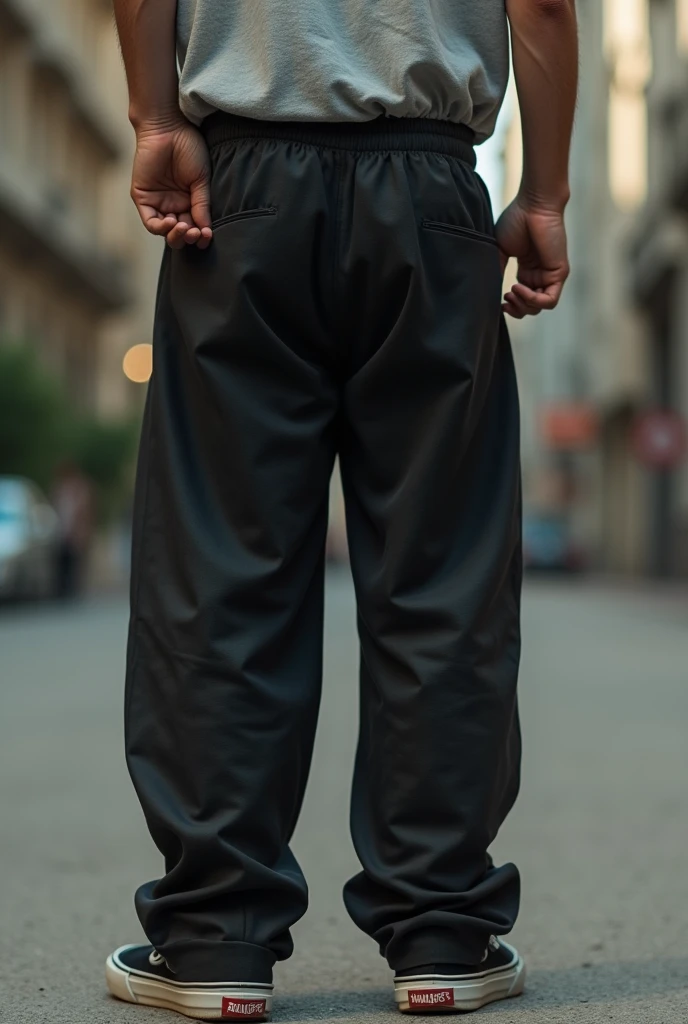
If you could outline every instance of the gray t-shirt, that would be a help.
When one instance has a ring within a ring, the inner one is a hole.
[[[481,142],[492,133],[508,80],[508,27],[504,0],[178,0],[178,40],[181,104],[184,113],[196,123],[217,109],[258,119],[316,121],[364,121],[383,115],[446,119],[471,126]]]

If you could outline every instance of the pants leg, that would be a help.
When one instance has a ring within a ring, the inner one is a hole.
[[[361,157],[343,188],[351,228],[342,245],[341,261],[356,318],[349,376],[344,395],[345,439],[340,453],[347,505],[350,550],[358,600],[361,649],[361,723],[352,802],[352,833],[363,871],[345,887],[346,905],[355,922],[376,940],[392,967],[398,970],[432,962],[479,963],[490,935],[509,932],[518,912],[519,876],[512,864],[495,869],[487,851],[518,792],[520,747],[516,691],[519,657],[520,535],[519,418],[515,378],[508,336],[500,311],[501,277],[488,202],[478,178],[466,163],[433,153],[390,153],[384,163]]]
[[[385,118],[379,126],[271,126],[241,123],[246,138],[214,147],[213,205],[218,227],[211,249],[165,254],[156,322],[155,361],[139,469],[127,693],[127,760],[153,836],[165,858],[166,875],[138,890],[137,905],[145,931],[182,980],[257,980],[292,949],[288,928],[306,909],[306,886],[288,847],[308,772],[319,693],[322,634],[322,573],[328,480],[336,447],[333,424],[343,403],[346,428],[341,450],[362,641],[362,724],[351,820],[364,871],[346,887],[347,906],[396,969],[431,960],[479,960],[488,934],[508,931],[518,908],[518,876],[512,865],[495,871],[486,851],[517,792],[519,750],[515,692],[518,657],[519,512],[517,401],[509,345],[500,320],[498,254],[483,235],[491,227],[486,199],[470,167],[448,156],[447,130],[421,124],[400,133]]]
[[[228,143],[213,149],[212,204],[218,226],[210,249],[165,253],[159,288],[154,341],[154,370],[148,398],[138,474],[126,708],[127,762],[152,835],[165,860],[165,876],[140,887],[135,902],[145,932],[181,980],[267,980],[274,962],[291,953],[290,927],[307,909],[307,887],[288,845],[297,818],[308,773],[319,700],[322,651],[323,579],[328,490],[335,450],[333,424],[338,396],[330,373],[327,331],[320,310],[318,265],[328,200],[318,159],[289,160],[285,149],[256,141]]]

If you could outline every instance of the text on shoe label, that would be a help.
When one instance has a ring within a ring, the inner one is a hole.
[[[256,1019],[264,1017],[266,1013],[266,999],[259,1000],[257,999],[250,1000],[231,997],[223,997],[222,1004],[222,1017],[230,1019]]]
[[[442,989],[436,988],[435,989],[417,990],[410,990],[408,993],[410,1007],[418,1007],[454,1006],[455,1002],[453,988]]]

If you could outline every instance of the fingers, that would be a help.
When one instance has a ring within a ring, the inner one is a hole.
[[[165,237],[168,245],[174,249],[181,249],[188,245],[195,245],[200,249],[206,249],[211,243],[213,234],[209,223],[205,225],[199,225],[195,222],[191,212],[176,214],[165,214],[151,207],[136,203],[137,209],[146,230],[153,235]]]
[[[515,319],[522,319],[527,316],[537,316],[543,309],[534,301],[533,297],[539,294],[530,289],[518,284],[514,284],[510,291],[505,294],[502,309]]]
[[[211,229],[210,192],[209,181],[207,177],[203,177],[191,185],[190,194],[190,211],[195,225],[200,229]]]
[[[512,299],[507,296],[504,300],[501,307],[502,308],[502,312],[508,315],[514,319],[523,319],[526,315],[525,310],[519,307],[519,305]]]
[[[511,291],[504,296],[504,300],[502,304],[502,311],[515,319],[522,319],[529,315],[527,308],[524,303],[519,300]]]
[[[199,237],[197,243],[199,249],[205,249],[210,245],[212,238],[209,179],[205,177],[191,186],[191,213],[194,223],[199,230]]]
[[[146,230],[153,235],[167,236],[178,220],[175,214],[162,214],[153,208],[146,205],[136,204],[140,216]]]
[[[203,227],[200,231],[200,236],[196,244],[198,249],[207,249],[212,242],[213,234],[211,227]]]
[[[193,245],[202,250],[207,249],[212,242],[213,234],[212,230],[209,226],[201,228],[194,223],[190,214],[184,214],[179,220],[177,224],[167,237],[167,242],[170,247],[176,249],[181,249],[186,246]]]
[[[179,215],[176,225],[172,229],[167,236],[167,244],[174,249],[181,249],[188,245],[196,244],[200,238],[200,230],[194,224],[190,213],[183,213]]]
[[[520,282],[515,283],[512,289],[520,300],[525,303],[529,311],[536,313],[546,310],[552,310],[557,306],[563,289],[563,281],[558,281],[550,285],[542,288],[533,289]]]
[[[505,296],[502,309],[515,319],[522,319],[526,316],[536,316],[547,310],[553,310],[558,304],[563,288],[563,282],[557,282],[545,288],[535,290],[517,281]]]

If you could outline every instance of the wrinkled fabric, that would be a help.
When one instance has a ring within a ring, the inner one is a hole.
[[[296,4],[269,0],[177,0],[177,24],[181,109],[196,123],[217,110],[263,120],[364,121],[381,115],[448,120],[471,126],[480,142],[492,134],[507,87],[509,71],[508,26],[504,0],[345,0],[299,0]]]
[[[289,847],[308,777],[321,688],[325,548],[329,481],[337,453],[341,464],[361,642],[360,731],[350,822],[363,871],[345,887],[346,908],[396,969],[432,962],[479,962],[489,935],[509,932],[517,914],[520,881],[515,866],[494,867],[487,851],[518,792],[520,746],[516,696],[519,655],[520,511],[518,400],[510,344],[500,308],[501,278],[490,205],[465,132],[446,126],[435,135],[417,121],[324,128],[254,125],[232,118],[213,121],[211,141],[214,240],[209,250],[166,251],[160,278],[154,337],[154,369],[147,400],[137,483],[126,707],[128,765],[152,835],[165,860],[164,876],[141,887],[135,901],[147,937],[182,980],[249,980],[292,952],[290,928],[307,909],[307,885]]]

